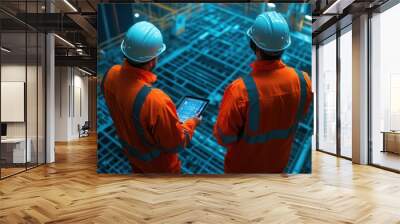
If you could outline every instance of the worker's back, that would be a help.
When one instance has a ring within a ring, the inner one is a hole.
[[[152,89],[147,96],[140,96],[143,89],[149,87],[156,79],[155,75],[149,72],[129,66],[127,62],[122,65],[113,66],[106,75],[102,86],[105,99],[116,129],[121,145],[125,148],[124,151],[131,163],[134,172],[162,173],[163,172],[180,172],[180,163],[176,153],[162,153],[151,158],[151,154],[154,150],[143,142],[143,137],[150,145],[163,145],[163,147],[172,148],[181,142],[175,139],[181,138],[173,131],[164,130],[164,132],[154,130],[158,124],[160,119],[172,119],[168,117],[163,118],[161,114],[170,108],[174,109],[175,107],[168,96],[158,89]],[[138,115],[139,123],[143,128],[143,136],[139,133],[137,125],[135,125],[135,106],[140,107]],[[142,105],[135,105],[138,101],[138,97],[143,97]],[[132,154],[146,155],[148,157],[140,158]],[[133,152],[127,149],[131,147],[138,152]],[[170,103],[171,101],[172,105],[165,105]],[[170,121],[174,125],[175,121]]]
[[[220,144],[225,145],[228,149],[225,159],[225,172],[248,173],[278,173],[283,171],[288,162],[298,117],[298,110],[302,115],[306,112],[312,97],[310,80],[304,72],[304,79],[292,68],[285,66],[280,60],[274,61],[256,61],[253,65],[253,71],[249,77],[240,78],[235,81],[226,89],[220,112],[215,129],[215,134]],[[301,103],[301,81],[304,81],[305,92],[303,92],[304,99]]]

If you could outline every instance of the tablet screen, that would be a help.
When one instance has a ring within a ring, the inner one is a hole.
[[[208,101],[209,100],[205,99],[190,97],[186,96],[183,100],[179,105],[177,109],[177,113],[180,121],[183,122],[188,119],[196,116],[197,115],[201,115],[205,108],[208,103]]]

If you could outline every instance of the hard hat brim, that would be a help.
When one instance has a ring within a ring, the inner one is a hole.
[[[254,27],[250,27],[247,31],[246,33],[247,35],[256,45],[258,47],[264,51],[271,52],[277,52],[286,50],[291,44],[291,39],[289,39],[288,44],[283,47],[284,48],[276,49],[267,48],[265,47],[260,45],[257,40],[255,40],[252,34],[252,28]]]
[[[163,43],[162,47],[160,48],[154,56],[146,56],[135,58],[132,57],[128,55],[125,51],[123,46],[124,44],[124,40],[123,40],[120,47],[123,54],[130,60],[134,62],[143,63],[147,62],[157,57],[163,53],[166,49],[166,45]]]

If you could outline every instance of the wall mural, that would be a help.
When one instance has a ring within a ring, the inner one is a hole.
[[[218,174],[231,173],[311,173],[311,138],[313,131],[313,112],[311,86],[311,8],[309,4],[236,3],[133,3],[129,4],[98,4],[98,71],[99,79],[97,96],[98,124],[98,172],[118,174],[141,173]]]

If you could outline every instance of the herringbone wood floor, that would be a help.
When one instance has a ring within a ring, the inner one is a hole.
[[[400,223],[400,175],[367,166],[352,165],[350,161],[345,160],[317,152],[313,154],[313,174],[285,177],[278,175],[201,176],[190,177],[154,176],[142,176],[100,175],[96,174],[96,142],[94,136],[80,141],[57,145],[57,163],[40,167],[7,179],[0,181],[0,223],[178,223],[387,223]]]

